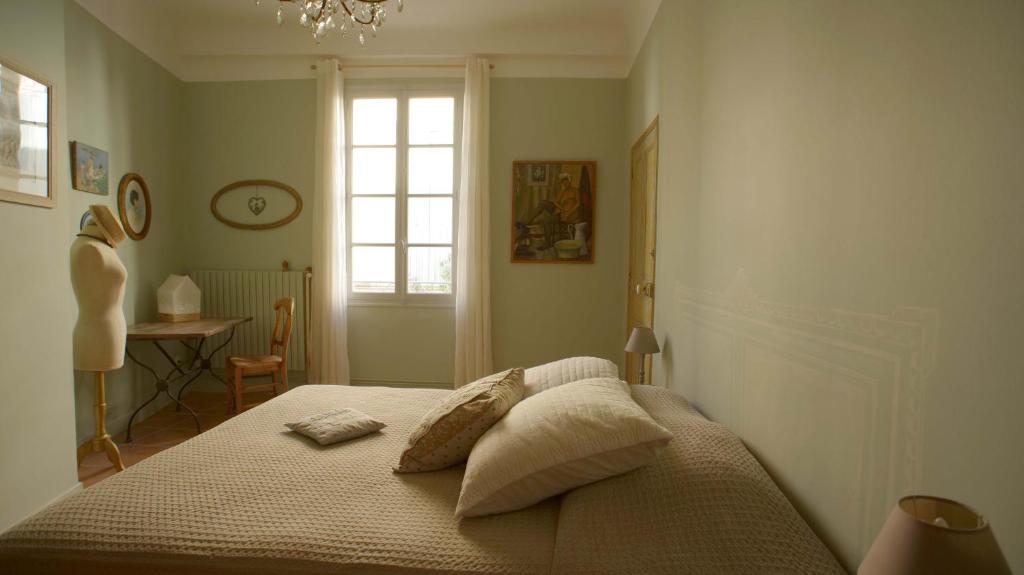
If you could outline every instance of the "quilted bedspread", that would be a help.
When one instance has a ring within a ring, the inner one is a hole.
[[[549,573],[559,503],[552,501],[507,515],[458,521],[454,516],[464,468],[460,466],[430,473],[396,474],[392,472],[409,434],[424,413],[449,393],[443,390],[399,389],[309,385],[298,387],[184,443],[156,455],[50,507],[0,536],[0,573],[136,574],[269,573],[487,573],[524,574]],[[283,423],[338,407],[352,407],[388,424],[381,432],[325,448],[286,429]]]
[[[420,417],[448,393],[443,390],[301,386],[58,503],[0,535],[0,573],[192,575],[320,573],[345,574],[637,574],[839,574],[845,572],[735,435],[696,413],[681,396],[645,385],[632,390],[637,402],[676,436],[655,462],[636,471],[588,485],[529,508],[502,515],[457,521],[454,517],[464,466],[429,473],[393,474],[392,469]],[[288,431],[282,423],[338,407],[352,407],[388,424],[380,433],[325,447]]]

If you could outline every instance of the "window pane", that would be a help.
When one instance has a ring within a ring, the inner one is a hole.
[[[352,175],[352,195],[375,194],[384,194],[391,195],[395,194],[396,167],[395,162],[396,153],[394,148],[358,148],[353,150]]]
[[[397,109],[397,100],[393,98],[387,99],[357,99],[353,101],[352,120],[353,124],[352,133],[353,145],[396,145]]]
[[[357,197],[352,199],[352,242],[357,243],[374,243],[395,244],[395,198],[375,198]]]
[[[408,293],[415,293],[451,294],[452,281],[452,251],[450,247],[410,247],[408,253]]]
[[[409,100],[409,143],[413,145],[430,144],[454,144],[454,98],[448,98],[414,98]]]
[[[409,198],[408,224],[409,242],[414,244],[421,243],[451,243],[452,237],[452,227],[453,205],[452,198]]]
[[[382,247],[352,246],[352,284],[354,292],[371,293],[395,293],[395,250],[394,246]]]
[[[441,148],[409,148],[408,188],[410,194],[453,194],[453,150],[450,146]]]

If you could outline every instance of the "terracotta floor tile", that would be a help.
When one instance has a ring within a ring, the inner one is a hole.
[[[177,413],[171,405],[143,420],[134,422],[132,429],[133,442],[124,444],[124,432],[115,436],[125,466],[129,467],[153,455],[196,436],[195,423],[191,416],[183,411]],[[228,403],[224,392],[192,392],[183,397],[183,401],[199,416],[202,431],[207,431],[235,415],[227,412]],[[79,479],[86,488],[116,473],[104,453],[92,453],[84,458],[79,470]],[[247,405],[255,401],[261,402],[273,397],[269,392],[265,394],[246,394],[245,399]]]

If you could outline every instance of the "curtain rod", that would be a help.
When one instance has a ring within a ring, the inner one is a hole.
[[[464,68],[465,64],[344,64],[338,64],[338,70],[340,71],[346,68],[354,69],[363,68]],[[316,63],[309,66],[312,71],[317,69]],[[489,68],[493,70],[496,66],[490,63]]]

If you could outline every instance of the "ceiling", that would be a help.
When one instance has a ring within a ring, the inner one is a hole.
[[[333,56],[347,63],[455,63],[468,54],[487,55],[495,64],[495,76],[582,77],[625,77],[662,0],[406,0],[402,14],[392,7],[385,27],[362,48],[354,36],[329,35],[319,46],[297,22],[298,6],[285,4],[286,22],[280,29],[275,22],[277,0],[262,0],[257,7],[255,0],[76,0],[79,4],[109,27],[183,80],[192,81],[309,77],[309,64],[318,57]],[[385,75],[362,69],[361,75]]]

